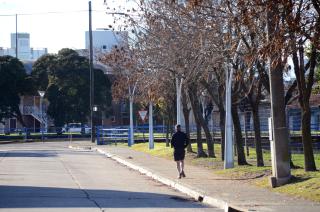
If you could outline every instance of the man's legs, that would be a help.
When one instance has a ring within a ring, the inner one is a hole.
[[[184,160],[179,160],[181,161],[176,161],[177,165],[177,169],[179,174],[178,176],[179,180],[181,177],[186,177],[185,173],[184,172]]]
[[[179,172],[178,178],[181,178],[181,168],[180,161],[176,161],[177,165],[177,166],[178,174]]]
[[[181,173],[182,177],[186,177],[184,171],[184,160],[179,161],[181,162]]]

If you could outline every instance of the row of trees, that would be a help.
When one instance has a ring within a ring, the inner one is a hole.
[[[10,56],[0,57],[0,75],[1,73],[0,90],[1,94],[0,101],[0,121],[4,121],[5,118],[16,117],[24,125],[19,107],[21,95],[37,95],[37,90],[41,90],[46,91],[45,97],[49,102],[47,113],[53,120],[56,128],[62,127],[65,123],[74,122],[86,123],[90,114],[89,98],[90,90],[90,82],[89,63],[87,58],[79,55],[76,51],[69,49],[62,49],[56,54],[47,54],[38,59],[34,64],[32,70],[31,75],[27,75],[23,65],[19,60]],[[111,104],[111,83],[108,77],[104,74],[102,70],[94,69],[95,79],[95,97],[95,104],[99,106],[99,112],[104,111],[108,115],[109,108]]]
[[[23,65],[19,60],[13,57],[9,56],[1,56],[0,59],[0,118],[0,122],[4,124],[4,120],[8,118],[15,117],[23,124],[22,116],[19,107],[20,100],[20,96],[27,94],[32,92],[32,86],[31,80],[27,75]]]
[[[285,100],[286,104],[297,97],[301,107],[302,117],[302,137],[305,160],[305,171],[316,171],[313,153],[310,123],[311,114],[309,100],[315,80],[315,73],[316,67],[319,63],[320,11],[320,2],[315,0],[281,0],[235,1],[223,0],[219,1],[203,0],[195,0],[180,4],[173,0],[167,1],[152,1],[137,1],[137,6],[133,10],[136,15],[126,15],[123,22],[132,28],[132,45],[125,48],[118,49],[100,59],[108,65],[117,64],[118,68],[126,71],[120,71],[114,87],[114,97],[123,97],[127,94],[131,94],[126,90],[133,84],[136,88],[136,100],[158,102],[162,107],[168,123],[174,119],[173,109],[176,102],[175,94],[179,91],[179,86],[182,82],[182,101],[186,130],[189,134],[189,114],[192,109],[197,125],[197,153],[198,157],[208,156],[215,157],[212,135],[208,127],[207,119],[202,114],[199,96],[204,92],[210,96],[211,101],[218,108],[220,115],[220,124],[222,141],[224,140],[225,122],[225,106],[226,74],[233,70],[232,83],[232,113],[238,161],[239,165],[247,164],[242,142],[241,128],[238,111],[239,105],[245,102],[250,105],[253,114],[254,132],[254,138],[257,156],[257,166],[263,166],[264,162],[261,145],[259,106],[261,100],[268,98],[270,90],[268,70],[285,74],[288,70],[288,61],[293,60],[292,69],[295,73],[296,79],[285,92]],[[203,149],[201,139],[201,128],[205,133],[208,149],[207,153]],[[222,161],[224,157],[224,142],[220,142]],[[127,86],[118,86],[125,77]]]
[[[69,49],[62,49],[56,54],[49,54],[39,58],[35,63],[31,75],[35,82],[35,86],[39,89],[45,90],[47,99],[50,103],[48,109],[48,115],[54,119],[54,123],[56,127],[60,127],[69,122],[75,122],[86,123],[90,114],[90,80],[89,63],[88,58],[79,55],[76,51]],[[99,112],[104,111],[108,111],[111,104],[111,83],[102,70],[94,69],[94,104],[99,105]]]

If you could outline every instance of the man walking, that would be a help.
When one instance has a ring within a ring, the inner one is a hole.
[[[181,179],[181,177],[186,177],[186,176],[184,172],[184,163],[185,153],[185,149],[189,144],[189,140],[186,134],[185,133],[181,131],[181,127],[180,125],[176,125],[176,131],[173,135],[171,141],[171,147],[175,148],[174,149],[174,160],[175,160],[177,164],[178,174],[179,172],[178,178]]]

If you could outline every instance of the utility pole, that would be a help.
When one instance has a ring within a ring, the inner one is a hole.
[[[92,36],[92,14],[91,1],[89,1],[89,60],[90,78],[90,113],[91,131],[91,142],[94,143],[95,141],[95,124],[93,107],[94,103],[94,82],[93,63],[93,55]]]
[[[270,179],[270,183],[272,187],[280,186],[287,183],[291,177],[290,163],[289,146],[289,139],[288,130],[286,124],[286,118],[284,98],[283,70],[281,63],[281,53],[274,52],[270,52],[270,55],[268,59],[269,74],[270,92],[271,110],[272,118],[270,122],[271,127],[270,138],[271,151],[272,169],[272,176]],[[278,28],[278,23],[281,18],[277,19],[278,11],[277,5],[268,8],[267,13],[267,37],[269,42],[277,36]],[[268,2],[272,5],[272,0]]]
[[[16,58],[18,58],[18,31],[17,33],[18,29],[17,31],[18,25],[17,21],[18,17],[16,13],[16,34],[15,39],[16,37],[15,43],[16,41],[16,47],[15,51],[16,55]]]

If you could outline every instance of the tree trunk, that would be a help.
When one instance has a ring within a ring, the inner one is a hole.
[[[190,99],[190,101],[194,116],[196,122],[197,134],[197,157],[207,157],[207,154],[204,152],[203,147],[202,141],[201,128],[201,123],[200,123],[197,111],[200,108],[196,108],[195,103],[193,100],[193,96],[192,89],[189,88],[188,90],[188,94]]]
[[[172,137],[174,133],[174,129],[175,123],[173,119],[172,119],[170,123],[170,137]]]
[[[302,138],[304,154],[304,159],[305,171],[316,171],[316,167],[314,157],[312,143],[311,130],[310,126],[311,120],[311,113],[310,108],[308,103],[304,105],[307,107],[301,109],[302,115],[302,122],[301,120],[302,126]]]
[[[201,126],[199,122],[196,122],[197,138],[197,156],[198,158],[203,157],[207,157],[207,154],[204,152],[203,148],[202,139],[201,130]]]
[[[219,106],[220,120],[219,122],[221,134],[221,157],[222,161],[224,161],[224,157],[225,141],[225,111],[223,107],[222,105],[222,110]]]
[[[248,156],[250,155],[248,141],[248,133],[247,131],[248,127],[247,123],[249,122],[249,126],[250,128],[250,124],[251,114],[250,113],[246,113],[245,111],[245,121],[244,119],[245,123],[245,127],[244,125],[245,129],[245,139],[247,140],[246,147],[246,155]]]
[[[166,147],[169,147],[170,146],[169,142],[170,144],[169,137],[170,123],[169,119],[167,120],[166,121]]]
[[[264,166],[263,154],[262,150],[261,141],[260,126],[259,109],[259,105],[252,105],[253,120],[255,141],[255,146],[257,158],[257,166],[259,167]]]
[[[189,139],[189,141],[190,141],[188,146],[187,147],[187,152],[193,152],[191,144],[190,129],[189,117],[190,113],[190,109],[188,107],[187,101],[187,97],[185,93],[186,92],[182,92],[182,100],[183,112],[185,123],[186,133]]]
[[[221,135],[221,157],[222,161],[224,160],[225,136],[225,115],[224,104],[224,100],[223,95],[224,97],[224,92],[225,88],[224,87],[224,83],[220,84],[219,84],[221,81],[219,76],[218,79],[218,87],[213,86],[207,82],[205,80],[201,81],[203,86],[206,88],[214,103],[218,106],[219,110],[220,119],[219,123]]]
[[[232,117],[234,126],[235,136],[235,142],[237,149],[238,165],[247,165],[246,159],[244,151],[244,149],[242,141],[242,135],[240,122],[237,109],[237,105],[232,105]]]
[[[302,139],[304,151],[304,155],[305,161],[304,160],[305,167],[305,171],[316,171],[316,167],[314,157],[312,144],[311,129],[311,114],[309,102],[310,97],[314,80],[314,74],[316,63],[317,53],[316,49],[312,44],[311,47],[310,61],[310,66],[308,67],[304,65],[305,53],[304,45],[302,44],[300,39],[298,46],[294,43],[293,48],[294,52],[293,52],[292,56],[294,67],[295,74],[297,79],[297,84],[299,92],[299,103],[301,108],[302,118],[301,122],[302,126]],[[309,72],[306,76],[306,71],[307,69]]]
[[[196,121],[201,125],[204,130],[206,137],[208,152],[208,156],[211,157],[215,157],[214,151],[214,147],[213,143],[212,136],[208,127],[201,113],[200,106],[196,93],[195,94],[196,89],[189,89],[189,96],[191,104],[195,117]]]
[[[212,136],[210,132],[209,128],[205,121],[203,117],[201,115],[200,122],[201,123],[205,133],[206,137],[207,144],[208,150],[208,156],[211,157],[215,158],[216,157],[214,151],[214,146]]]
[[[186,117],[184,113],[185,123],[186,133],[189,139],[189,141],[190,141],[188,146],[187,147],[187,152],[193,152],[191,144],[190,130],[189,119],[189,113]]]

